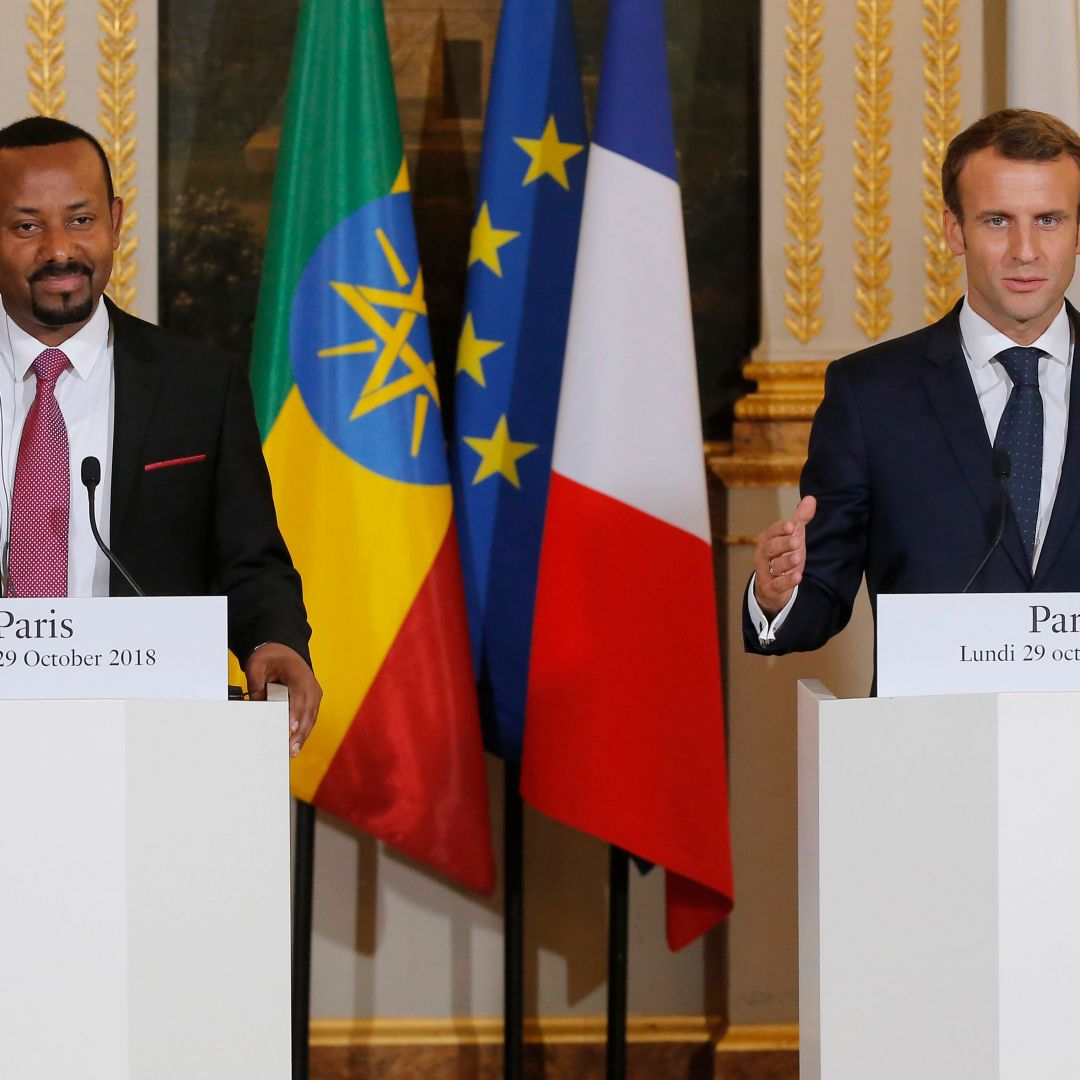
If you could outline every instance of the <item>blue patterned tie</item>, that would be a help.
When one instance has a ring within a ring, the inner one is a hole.
[[[1043,448],[1043,405],[1039,388],[1039,359],[1045,354],[1039,349],[1027,347],[1012,347],[997,355],[1013,383],[1013,388],[1000,421],[994,446],[1007,452],[1011,461],[1009,492],[1012,505],[1029,558],[1033,558],[1041,488]]]

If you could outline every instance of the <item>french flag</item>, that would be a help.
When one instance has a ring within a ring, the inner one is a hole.
[[[667,869],[667,934],[670,947],[678,949],[724,918],[732,906],[732,876],[717,616],[685,246],[670,103],[663,0],[611,0],[594,135],[589,161],[543,540],[531,651],[521,793],[538,810]]]

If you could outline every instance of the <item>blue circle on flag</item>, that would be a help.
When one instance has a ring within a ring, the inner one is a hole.
[[[449,482],[410,196],[398,193],[377,199],[342,220],[324,237],[301,275],[293,298],[290,322],[290,345],[294,378],[309,413],[323,434],[354,461],[381,475],[406,482],[435,485]]]

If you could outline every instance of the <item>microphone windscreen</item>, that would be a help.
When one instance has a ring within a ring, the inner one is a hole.
[[[81,467],[81,479],[84,486],[91,487],[95,487],[100,483],[101,475],[101,466],[98,458],[93,456],[87,456],[82,460]]]
[[[1011,472],[1011,461],[1010,456],[1007,451],[1001,448],[994,448],[992,452],[992,463],[994,476],[999,479],[1009,479]]]

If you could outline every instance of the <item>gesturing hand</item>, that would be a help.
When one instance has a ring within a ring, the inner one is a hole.
[[[796,586],[801,582],[806,553],[805,526],[813,518],[816,511],[816,498],[807,495],[799,503],[790,519],[775,522],[758,535],[755,553],[755,576],[754,595],[763,612],[771,621],[787,604]]]

